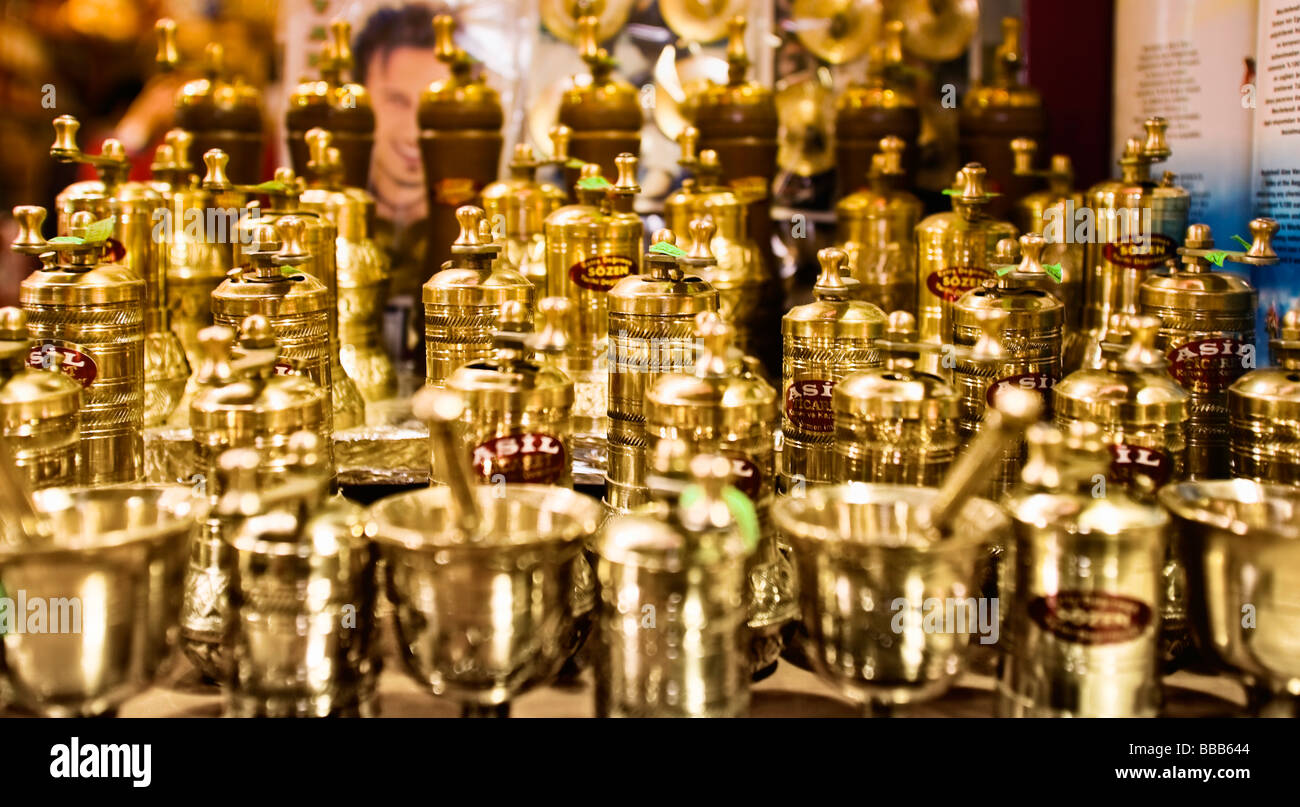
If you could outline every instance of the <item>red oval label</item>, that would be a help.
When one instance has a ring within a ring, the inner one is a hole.
[[[567,466],[567,456],[562,439],[550,434],[529,432],[503,436],[487,440],[473,449],[471,460],[473,467],[483,479],[492,482],[501,482],[551,484],[564,477]]]
[[[448,177],[438,181],[435,186],[435,199],[438,203],[448,205],[462,205],[474,199],[477,193],[474,181],[470,178]]]
[[[752,500],[757,501],[763,482],[763,475],[761,469],[745,455],[735,452],[726,452],[725,456],[731,461],[732,480],[731,485],[738,489]]]
[[[931,293],[950,303],[956,301],[968,291],[981,287],[984,282],[995,277],[994,273],[985,267],[965,266],[954,266],[933,271],[927,276],[926,284]]]
[[[986,393],[986,401],[989,406],[993,406],[996,394],[1003,388],[1011,387],[1023,390],[1036,392],[1045,397],[1058,380],[1054,377],[1044,373],[1026,373],[1012,376],[997,380],[991,383]]]
[[[1109,448],[1112,455],[1111,474],[1114,481],[1127,485],[1133,481],[1133,477],[1139,475],[1149,477],[1157,488],[1168,481],[1172,471],[1172,463],[1166,454],[1154,448],[1125,444],[1110,444]]]
[[[1255,367],[1255,345],[1229,337],[1188,342],[1173,348],[1167,352],[1170,375],[1189,391],[1195,393],[1212,393],[1224,391],[1249,369]]]
[[[110,263],[120,263],[126,258],[126,248],[121,242],[114,238],[108,238],[106,242],[107,248],[107,256]]]
[[[808,378],[792,381],[785,391],[785,414],[792,423],[810,432],[829,433],[833,432],[833,414],[832,405],[834,381]]]
[[[37,369],[51,369],[56,362],[54,357],[57,353],[61,360],[57,362],[60,370],[66,375],[80,383],[83,388],[89,388],[97,377],[97,365],[93,357],[74,344],[55,340],[47,340],[33,344],[27,358],[27,366]]]
[[[572,265],[569,272],[572,282],[583,288],[596,291],[606,292],[621,280],[634,272],[635,262],[623,256],[605,255],[597,255],[585,259]]]
[[[1176,254],[1177,244],[1173,239],[1161,234],[1153,234],[1147,238],[1129,239],[1106,244],[1103,248],[1103,257],[1108,261],[1118,266],[1139,269],[1151,269],[1163,265]]]
[[[1054,595],[1035,597],[1028,602],[1028,615],[1039,627],[1066,642],[1084,645],[1100,645],[1127,642],[1138,638],[1151,623],[1152,609],[1148,604],[1126,596],[1094,591],[1061,591]]]

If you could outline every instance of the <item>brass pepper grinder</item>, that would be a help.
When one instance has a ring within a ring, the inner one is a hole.
[[[73,486],[77,481],[76,462],[80,436],[80,409],[82,385],[62,371],[63,354],[53,347],[43,351],[35,346],[28,333],[26,313],[18,307],[0,308],[0,441],[6,444],[16,467],[32,489]]]
[[[492,333],[498,328],[501,306],[510,299],[521,303],[530,315],[534,301],[534,290],[530,282],[515,270],[493,266],[501,248],[479,231],[485,215],[480,207],[464,206],[455,211],[461,229],[451,248],[454,258],[448,266],[433,276],[423,287],[426,348],[426,379],[429,384],[441,385],[454,370],[473,360],[490,358],[493,353]]]
[[[1300,309],[1292,309],[1283,317],[1277,338],[1271,344],[1280,367],[1254,370],[1241,377],[1229,387],[1228,400],[1232,476],[1277,484],[1300,484]]]
[[[341,498],[329,499],[330,475],[321,457],[321,446],[315,434],[304,432],[290,438],[291,467],[280,483],[267,486],[255,473],[236,473],[217,505],[218,514],[235,522],[227,537],[232,556],[228,620],[225,641],[232,659],[224,713],[231,717],[292,717],[377,716],[375,693],[379,669],[374,647],[377,550],[370,540],[364,510]]]
[[[451,77],[432,83],[421,95],[418,112],[421,149],[428,204],[427,214],[428,222],[425,261],[426,274],[431,274],[455,253],[448,247],[458,238],[457,211],[461,206],[477,204],[481,190],[496,178],[504,140],[501,133],[504,117],[498,92],[486,84],[481,75],[476,75],[473,59],[454,43],[455,21],[450,15],[441,14],[434,17],[435,53],[438,60],[450,68]]]
[[[545,165],[568,162],[569,127],[557,126],[551,129],[553,159],[541,160],[536,158],[531,147],[525,143],[517,144],[509,168],[509,178],[488,184],[481,193],[486,220],[495,232],[504,238],[503,256],[534,284],[539,298],[547,296],[546,243],[544,229],[545,220],[553,211],[565,204],[567,193],[553,184],[537,181],[536,170]]]
[[[175,98],[175,126],[193,133],[195,152],[205,154],[212,149],[219,149],[230,156],[229,174],[236,183],[255,183],[261,174],[266,128],[260,90],[238,78],[232,78],[225,63],[224,49],[221,44],[213,42],[206,45],[203,66],[204,77],[186,83]],[[163,18],[155,24],[157,43],[156,63],[163,72],[172,72],[180,66],[180,56],[176,41],[176,26],[173,20]]]
[[[757,247],[750,239],[747,230],[747,206],[735,192],[720,184],[721,169],[715,152],[707,149],[696,156],[695,152],[698,130],[689,126],[677,137],[683,154],[677,163],[695,175],[688,181],[684,180],[682,188],[664,201],[664,214],[667,227],[677,233],[688,234],[690,220],[706,216],[714,222],[715,232],[709,246],[718,264],[702,274],[719,293],[720,315],[736,329],[738,347],[753,355],[766,323],[757,320],[760,299],[766,276]],[[693,243],[686,236],[680,246],[689,251]]]
[[[923,214],[923,204],[914,194],[899,187],[904,174],[902,160],[904,141],[893,135],[880,139],[879,150],[872,156],[869,187],[845,196],[836,204],[837,244],[846,254],[850,276],[858,281],[857,298],[876,305],[884,311],[916,311],[916,274],[915,229]]]
[[[822,272],[813,290],[815,302],[791,309],[781,321],[784,341],[781,478],[783,492],[801,488],[804,483],[819,484],[834,482],[833,447],[835,437],[832,405],[834,386],[848,374],[882,366],[882,355],[875,343],[883,335],[887,316],[873,304],[854,299],[858,281],[841,276],[846,261],[844,251],[827,247],[817,252]]]
[[[1157,347],[1167,353],[1170,374],[1192,395],[1188,428],[1188,468],[1191,479],[1222,478],[1229,476],[1228,389],[1237,379],[1256,366],[1255,319],[1258,295],[1254,287],[1236,275],[1211,269],[1211,263],[1221,265],[1224,260],[1256,267],[1272,265],[1279,260],[1271,244],[1279,225],[1272,219],[1258,218],[1249,222],[1252,242],[1245,252],[1216,249],[1209,226],[1197,223],[1188,228],[1186,245],[1178,250],[1184,265],[1167,276],[1150,276],[1142,285],[1139,297],[1143,314],[1160,318],[1163,323],[1157,335]]]
[[[1122,486],[1105,486],[1098,496],[1098,481],[1112,461],[1093,424],[1077,423],[1066,434],[1044,423],[1032,427],[1026,437],[1031,450],[1021,484],[1004,500],[1014,526],[1002,560],[1004,571],[998,594],[1003,621],[1002,642],[1005,653],[997,686],[996,715],[1006,717],[1155,717],[1161,698],[1157,656],[1169,516],[1157,505],[1133,500]]]
[[[903,22],[894,19],[883,26],[882,41],[871,48],[865,82],[853,82],[836,99],[835,130],[835,160],[839,184],[837,198],[843,198],[864,190],[863,181],[874,168],[875,155],[884,150],[885,139],[892,138],[899,142],[899,174],[902,186],[911,186],[915,180],[917,147],[921,126],[919,111],[913,88],[894,78],[903,60],[902,42]]]
[[[369,93],[364,86],[348,80],[348,75],[355,69],[351,45],[351,24],[344,20],[333,20],[328,27],[329,39],[323,45],[316,64],[320,73],[319,80],[304,80],[295,87],[290,96],[286,118],[287,139],[293,168],[298,175],[307,175],[313,157],[306,136],[312,129],[321,128],[333,134],[333,146],[339,148],[342,168],[341,185],[354,188],[367,188],[374,140],[375,115]]]
[[[570,344],[561,365],[575,383],[574,430],[574,458],[598,474],[606,469],[605,445],[610,374],[606,353],[611,326],[609,312],[611,290],[626,278],[640,273],[643,225],[630,209],[635,180],[635,162],[631,155],[621,155],[621,179],[631,183],[618,192],[620,211],[616,221],[612,205],[614,188],[600,175],[598,166],[589,162],[581,170],[582,176],[576,186],[579,203],[562,207],[547,217],[545,227],[549,294],[568,298],[576,310]]]
[[[663,480],[654,484],[655,500],[645,508],[609,521],[595,539],[600,596],[595,661],[595,698],[598,717],[740,717],[749,709],[748,651],[745,630],[749,597],[749,560],[758,545],[757,517],[750,500],[728,484],[732,462],[713,453],[691,457],[686,446],[679,444],[675,453],[666,442],[656,456],[656,472]]]
[[[1086,192],[1086,202],[1093,219],[1093,228],[1082,228],[1092,237],[1084,242],[1084,303],[1083,327],[1089,330],[1091,342],[1101,341],[1112,314],[1139,313],[1138,291],[1149,272],[1166,270],[1176,259],[1178,247],[1187,232],[1190,196],[1187,190],[1176,185],[1173,173],[1167,172],[1158,183],[1151,179],[1150,166],[1169,159],[1171,151],[1166,139],[1167,122],[1162,118],[1149,118],[1144,123],[1145,137],[1128,139],[1120,159],[1121,177],[1096,184]]]
[[[952,338],[952,306],[962,295],[995,277],[990,265],[994,262],[997,243],[1004,238],[1015,238],[1017,233],[1010,223],[989,218],[989,203],[993,197],[987,190],[985,168],[977,163],[970,163],[958,172],[954,188],[950,190],[953,208],[951,212],[934,214],[923,219],[916,227],[917,271],[917,315],[920,340],[935,345],[948,344]],[[940,369],[935,360],[927,360],[925,367],[933,373]]]
[[[446,388],[460,393],[465,403],[460,422],[460,441],[470,461],[472,481],[481,484],[529,483],[572,487],[570,455],[571,413],[574,398],[573,383],[562,370],[533,356],[557,356],[565,350],[571,306],[567,299],[551,297],[538,302],[539,329],[532,331],[527,308],[515,299],[502,304],[498,328],[493,336],[495,356],[464,364],[446,379]],[[437,474],[439,463],[434,462],[432,478],[436,484],[448,482]]]
[[[915,370],[912,355],[932,348],[916,341],[916,322],[909,312],[895,311],[887,317],[886,338],[875,346],[885,354],[885,366],[851,373],[841,378],[832,391],[834,449],[832,479],[833,483],[864,482],[933,487],[941,482],[956,456],[960,443],[958,425],[959,393],[941,378]]]
[[[697,219],[691,223],[694,234],[691,254],[676,246],[676,238],[669,229],[656,232],[645,258],[647,273],[625,278],[609,292],[608,343],[608,449],[606,503],[614,512],[625,512],[647,500],[644,474],[646,443],[644,406],[646,393],[663,374],[688,371],[696,365],[695,317],[704,311],[718,311],[718,293],[696,272],[712,267],[714,260],[707,250],[713,225],[709,219]]]
[[[32,339],[44,353],[48,346],[62,354],[61,369],[82,385],[81,432],[78,459],[78,480],[83,485],[135,482],[142,477],[145,382],[144,281],[131,268],[110,261],[108,241],[112,223],[93,221],[93,214],[81,210],[70,217],[67,239],[47,242],[40,232],[46,209],[34,206],[18,206],[13,211],[19,230],[11,248],[21,254],[40,256],[42,266],[21,283],[19,295]]]
[[[326,207],[317,188],[304,191],[302,179],[285,166],[275,170],[273,179],[255,186],[233,184],[225,174],[227,156],[215,150],[203,155],[207,170],[203,185],[215,193],[237,197],[242,195],[265,194],[269,205],[264,209],[257,203],[249,203],[235,227],[238,242],[245,245],[259,241],[258,230],[267,225],[276,226],[281,218],[293,215],[301,226],[300,242],[305,248],[305,258],[300,270],[315,279],[324,287],[327,297],[329,340],[328,358],[330,369],[331,398],[335,428],[346,429],[362,425],[365,420],[363,399],[355,382],[341,367],[338,331],[338,275],[336,258],[338,229],[332,219],[321,211]],[[323,199],[333,198],[324,191]]]
[[[252,314],[242,322],[237,345],[235,331],[223,325],[210,326],[199,333],[204,356],[196,376],[199,388],[191,403],[190,421],[196,457],[196,478],[213,507],[199,534],[191,544],[181,621],[181,647],[189,659],[208,679],[223,681],[230,665],[229,652],[221,648],[226,624],[226,600],[233,560],[227,541],[234,524],[217,507],[233,474],[253,475],[258,486],[280,483],[292,464],[291,437],[306,430],[318,438],[320,460],[332,479],[334,469],[328,393],[302,374],[279,375],[281,352],[268,318]]]
[[[166,207],[163,195],[149,183],[128,181],[129,162],[117,141],[107,141],[100,157],[85,155],[77,145],[76,134],[81,124],[72,116],[64,115],[54,119],[55,140],[49,152],[60,162],[92,165],[99,174],[100,180],[70,184],[58,197],[59,233],[66,233],[70,225],[70,217],[80,210],[90,211],[98,219],[113,217],[114,259],[140,276],[145,282],[144,322],[145,328],[145,425],[160,426],[172,413],[182,397],[190,375],[190,367],[179,339],[171,330],[167,299],[168,224],[173,233],[179,222],[172,221],[160,228]]]
[[[962,100],[959,122],[959,148],[963,163],[978,162],[988,170],[989,189],[1001,195],[990,200],[989,215],[1003,219],[1011,214],[1014,202],[1033,190],[1033,180],[1016,175],[1009,142],[1022,137],[1041,142],[1047,131],[1045,112],[1041,97],[1037,90],[1020,82],[1018,76],[1024,58],[1020,43],[1021,25],[1019,18],[1007,17],[1002,20],[1002,42],[996,50],[992,76],[969,91]]]
[[[1028,138],[1017,138],[1011,142],[1016,176],[1040,177],[1046,180],[1047,187],[1024,196],[1016,202],[1010,219],[1022,233],[1041,235],[1044,240],[1039,263],[1060,266],[1059,288],[1054,292],[1065,306],[1065,326],[1068,333],[1080,329],[1084,304],[1083,263],[1083,244],[1075,241],[1075,230],[1079,217],[1086,204],[1083,192],[1073,187],[1074,174],[1070,156],[1062,154],[1052,155],[1049,167],[1041,170],[1033,168],[1038,143]]]
[[[382,341],[382,320],[390,279],[388,255],[371,237],[369,225],[374,209],[374,197],[362,188],[343,185],[345,168],[340,162],[343,152],[333,145],[335,135],[323,129],[315,128],[306,133],[305,140],[311,153],[307,171],[312,178],[308,189],[300,196],[302,208],[332,222],[338,232],[334,244],[338,305],[335,338],[331,348],[331,358],[337,357],[338,365],[331,370],[334,377],[344,376],[351,381],[363,402],[361,421],[364,417],[364,402],[383,400],[396,394],[395,371]]]
[[[699,147],[716,151],[722,170],[722,181],[731,187],[748,206],[747,221],[750,238],[757,246],[764,275],[763,290],[755,317],[755,322],[773,322],[783,309],[784,292],[772,246],[773,230],[770,189],[776,170],[778,118],[772,90],[746,78],[750,62],[745,45],[746,20],[742,15],[730,19],[727,52],[729,75],[726,85],[711,84],[701,92],[693,123],[699,129]],[[774,329],[756,344],[754,350],[771,377],[776,377],[780,364],[780,342]]]
[[[793,571],[779,550],[769,511],[775,496],[775,450],[773,433],[777,419],[777,392],[762,378],[749,371],[743,357],[734,346],[734,329],[714,311],[696,315],[696,336],[702,345],[693,370],[681,370],[660,376],[646,392],[644,409],[647,454],[654,457],[662,441],[683,439],[691,455],[718,454],[728,459],[732,467],[731,484],[751,500],[757,511],[760,539],[750,564],[748,672],[757,677],[764,676],[776,662],[782,646],[781,628],[797,615],[797,598],[793,588]],[[646,479],[653,471],[647,466]]]
[[[589,75],[577,75],[571,78],[560,102],[557,122],[571,131],[568,154],[576,161],[598,164],[602,176],[615,176],[618,171],[615,159],[625,152],[639,158],[644,115],[636,87],[612,75],[616,63],[607,51],[599,46],[597,35],[599,16],[587,14],[577,19],[577,43],[580,56],[589,69]],[[573,189],[579,178],[580,165],[566,166],[565,187]],[[569,198],[578,200],[576,192]]]

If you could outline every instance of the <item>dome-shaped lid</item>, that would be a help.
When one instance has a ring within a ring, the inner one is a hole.
[[[741,136],[775,137],[779,125],[774,96],[771,89],[746,78],[751,63],[747,53],[744,40],[747,22],[743,16],[735,16],[728,22],[729,34],[727,52],[729,79],[726,84],[711,83],[700,93],[695,113],[695,124],[706,142],[718,137]]]
[[[28,332],[26,315],[23,310],[15,307],[0,308],[0,401],[1,417],[7,420],[20,421],[63,416],[79,410],[82,385],[64,373],[61,367],[63,355],[56,349],[35,352]],[[38,363],[43,369],[32,369]]]
[[[258,133],[263,131],[262,110],[262,97],[260,91],[238,78],[230,78],[222,45],[213,41],[206,46],[204,56],[204,77],[186,83],[176,95],[176,126],[197,134],[225,130]],[[180,56],[176,41],[176,26],[173,20],[163,18],[157,21],[155,28],[157,40],[157,62],[164,71],[176,70],[180,63]]]
[[[777,416],[776,391],[762,378],[747,371],[742,355],[733,349],[734,329],[714,312],[705,312],[696,316],[696,335],[703,344],[693,373],[670,373],[659,378],[646,394],[646,424],[667,425],[684,429],[704,427],[713,430],[747,430],[757,423],[771,423]]]
[[[564,372],[551,364],[530,359],[528,353],[561,353],[567,343],[567,321],[571,307],[567,299],[551,297],[538,302],[538,314],[542,327],[532,334],[527,307],[519,300],[508,300],[501,305],[497,331],[493,334],[497,353],[493,358],[475,361],[459,367],[446,379],[445,386],[464,393],[467,406],[476,411],[495,411],[516,412],[527,409],[560,408],[567,411],[574,401],[574,383]]]
[[[327,310],[330,305],[328,289],[317,279],[296,269],[312,259],[303,242],[307,224],[306,217],[297,215],[285,215],[276,217],[273,224],[259,223],[253,231],[252,243],[243,249],[247,262],[240,272],[232,272],[213,293],[213,307],[229,316],[241,318],[248,315],[267,313],[267,300],[275,300],[274,315],[278,317],[315,313]]]
[[[1233,416],[1292,421],[1300,419],[1300,369],[1270,369],[1254,370],[1244,375],[1231,385],[1228,396],[1229,411]]]
[[[783,335],[803,338],[868,340],[880,338],[885,331],[886,315],[878,306],[864,301],[850,299],[858,284],[857,280],[842,274],[847,261],[844,251],[837,248],[824,248],[817,253],[822,272],[814,288],[814,302],[792,308],[782,319]]]
[[[421,94],[417,115],[420,128],[438,130],[484,129],[496,134],[500,132],[504,119],[499,93],[485,83],[481,76],[475,75],[472,58],[454,43],[455,20],[449,15],[437,15],[433,21],[435,36],[435,53],[438,60],[450,66],[452,74],[450,78],[432,83]]]
[[[895,368],[880,368],[851,374],[840,380],[834,387],[832,404],[835,415],[858,419],[892,419],[915,420],[935,423],[957,418],[958,394],[948,383],[935,376],[909,369]]]
[[[1082,369],[1068,375],[1052,388],[1054,410],[1058,415],[1105,424],[1163,424],[1184,422],[1189,414],[1189,394],[1169,375],[1165,358],[1154,346],[1161,320],[1143,316],[1121,316],[1115,318],[1108,331],[1108,342],[1102,346],[1105,367],[1098,369]]]
[[[659,230],[652,236],[652,245],[644,257],[646,273],[623,278],[607,294],[610,313],[641,315],[693,316],[706,311],[716,311],[718,306],[717,292],[707,281],[690,271],[716,267],[716,260],[709,251],[714,229],[711,219],[703,218],[690,222],[693,235],[691,252],[687,252],[676,245],[676,237],[670,229]]]

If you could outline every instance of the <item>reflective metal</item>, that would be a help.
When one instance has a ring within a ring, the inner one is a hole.
[[[20,308],[0,307],[0,437],[13,457],[16,466],[32,489],[74,485],[77,477],[76,461],[80,437],[80,415],[81,385],[63,373],[60,366],[65,357],[58,350],[41,351],[35,347],[28,333],[26,315]],[[39,369],[28,366],[35,353]]]

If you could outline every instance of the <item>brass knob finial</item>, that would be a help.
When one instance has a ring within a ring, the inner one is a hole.
[[[630,153],[625,152],[619,154],[615,159],[617,175],[614,191],[622,193],[637,193],[640,189],[637,180],[637,172],[638,160],[636,156]]]
[[[206,172],[201,185],[206,189],[214,191],[223,191],[233,189],[233,184],[227,174],[227,167],[229,160],[229,154],[219,149],[209,149],[203,156]]]
[[[155,61],[159,68],[165,72],[175,69],[179,64],[180,58],[176,38],[176,24],[171,18],[160,18],[155,24],[156,50]]]
[[[552,127],[549,131],[552,147],[552,158],[557,161],[564,162],[569,158],[569,146],[572,134],[572,130],[568,126],[560,124]]]
[[[1170,157],[1171,151],[1166,141],[1167,121],[1161,117],[1151,117],[1144,121],[1145,139],[1141,148],[1142,156],[1154,162],[1162,161]]]
[[[268,318],[259,314],[246,316],[240,323],[240,342],[243,347],[251,349],[271,349],[277,346],[275,332]]]
[[[30,338],[27,328],[27,318],[25,313],[22,309],[17,307],[7,306],[0,309],[0,341],[26,341]]]
[[[1021,273],[1045,273],[1046,271],[1041,263],[1042,255],[1046,246],[1046,239],[1040,234],[1031,232],[1020,236],[1019,241],[1020,252],[1022,257],[1017,271]]]
[[[279,237],[281,244],[277,254],[273,257],[273,262],[280,266],[301,264],[310,256],[303,242],[306,230],[306,223],[303,218],[293,215],[287,215],[278,219],[275,223],[275,229]]]
[[[711,250],[711,243],[716,233],[716,226],[712,216],[705,216],[692,219],[689,225],[692,241],[686,258],[694,265],[701,265],[716,264],[716,259]]]
[[[1271,218],[1261,218],[1252,219],[1248,224],[1252,236],[1252,243],[1246,254],[1252,258],[1274,259],[1278,257],[1272,245],[1272,240],[1280,228],[1277,221]]]
[[[814,295],[819,299],[842,299],[848,296],[849,287],[846,283],[843,274],[843,270],[847,262],[847,256],[843,250],[833,247],[828,247],[818,250],[817,257],[820,267],[820,273],[814,287]]]
[[[32,255],[39,254],[47,249],[47,242],[40,231],[48,212],[44,207],[32,205],[21,205],[13,208],[13,215],[18,227],[18,232],[11,246],[14,252],[21,254]]]
[[[481,237],[480,227],[486,217],[482,208],[470,205],[465,205],[456,209],[455,213],[460,229],[458,236],[454,242],[452,247],[479,247],[485,244]]]

